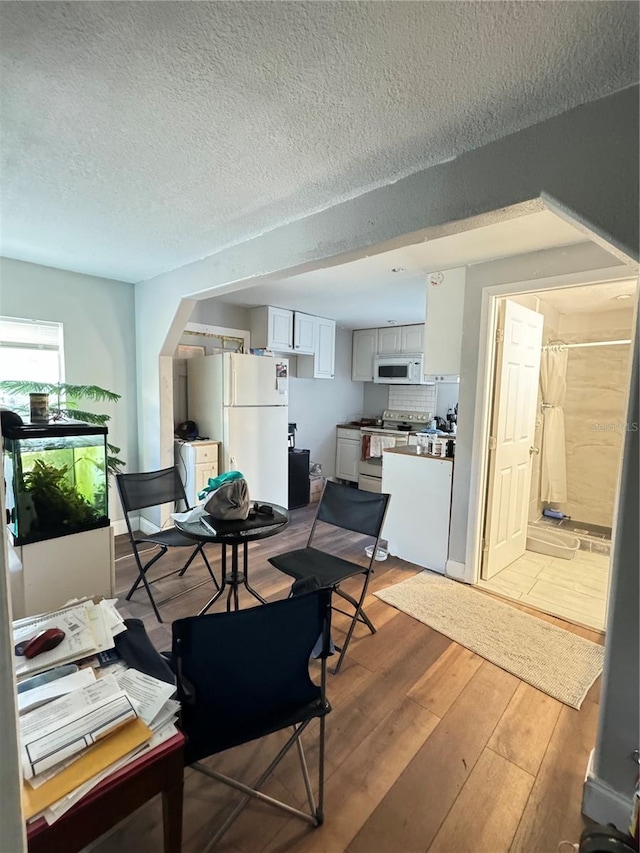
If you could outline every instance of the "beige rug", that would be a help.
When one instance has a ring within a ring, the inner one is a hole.
[[[466,585],[426,571],[398,584],[375,593],[381,599],[526,682],[571,707],[579,709],[588,691],[603,669],[604,648],[599,645],[493,599]]]

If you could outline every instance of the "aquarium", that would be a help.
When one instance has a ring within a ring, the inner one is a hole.
[[[70,420],[45,424],[27,424],[6,428],[3,437],[4,470],[7,523],[15,545],[21,545],[93,529],[109,525],[108,509],[106,428]]]

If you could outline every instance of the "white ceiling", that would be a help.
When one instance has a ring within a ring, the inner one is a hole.
[[[339,202],[636,82],[638,75],[638,3],[632,2],[305,2],[6,2],[0,3],[2,204],[2,255],[130,281],[145,279]]]
[[[634,280],[628,280],[588,285],[581,285],[578,290],[574,288],[563,288],[551,291],[546,291],[540,295],[543,300],[561,314],[570,314],[608,311],[633,308],[635,304],[634,299],[638,283]],[[630,299],[617,299],[622,295],[629,295]]]
[[[391,319],[403,324],[423,322],[425,314],[425,290],[426,274],[433,271],[477,263],[494,258],[517,255],[538,250],[585,241],[584,235],[548,210],[405,247],[348,263],[286,278],[273,277],[258,286],[217,298],[235,305],[254,306],[267,304],[332,318],[345,328],[365,328],[381,326]],[[402,270],[393,274],[392,269]]]

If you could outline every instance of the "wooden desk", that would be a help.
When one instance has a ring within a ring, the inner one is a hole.
[[[77,853],[143,804],[157,794],[162,793],[163,809],[164,853],[180,853],[182,836],[183,777],[184,770],[183,749],[185,741],[184,735],[179,733],[150,752],[118,771],[102,782],[50,827],[43,818],[27,826],[28,853],[50,853],[55,850],[63,850],[67,853]]]

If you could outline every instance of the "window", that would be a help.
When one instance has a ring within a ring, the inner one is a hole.
[[[16,318],[0,317],[0,380],[25,380],[55,383],[64,381],[63,335],[63,328],[61,323],[39,321]],[[19,406],[28,408],[28,398],[23,399],[0,392],[0,405],[15,408]]]

